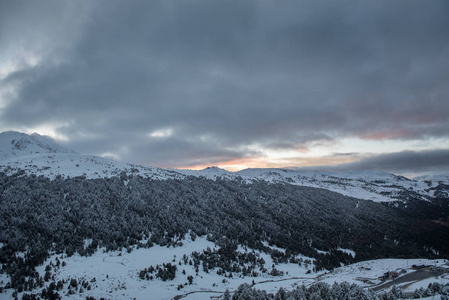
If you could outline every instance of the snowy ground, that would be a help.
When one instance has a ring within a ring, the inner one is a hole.
[[[336,281],[341,282],[346,281],[350,283],[355,283],[364,287],[373,287],[383,282],[378,278],[387,272],[395,272],[400,273],[403,269],[407,273],[401,274],[398,278],[414,271],[412,267],[414,265],[420,265],[439,266],[449,268],[447,261],[442,259],[438,260],[420,259],[380,259],[378,260],[374,260],[361,262],[339,268],[321,277],[321,281],[331,284]],[[426,288],[430,282],[436,282],[445,283],[449,282],[449,274],[445,274],[448,276],[438,276],[438,278],[433,278],[427,279],[413,285],[413,289],[409,288],[405,291],[413,291],[421,286]]]
[[[227,289],[232,290],[244,282],[259,281],[270,279],[292,278],[292,274],[312,278],[317,274],[305,274],[308,269],[294,264],[279,264],[275,268],[289,275],[275,277],[268,275],[264,277],[240,277],[236,274],[232,279],[216,274],[216,269],[207,274],[200,268],[197,276],[193,265],[178,265],[185,253],[188,257],[193,251],[201,252],[209,247],[213,249],[216,245],[199,236],[194,242],[190,239],[185,240],[182,247],[171,248],[157,246],[147,249],[134,249],[130,254],[126,250],[109,252],[97,251],[92,257],[83,257],[76,255],[69,257],[54,255],[42,266],[36,269],[41,276],[45,275],[45,266],[51,263],[56,264],[56,259],[65,262],[65,267],[60,266],[53,274],[56,282],[65,278],[67,282],[64,286],[64,290],[60,293],[66,299],[84,299],[88,296],[92,296],[98,299],[102,297],[109,299],[172,299],[177,295],[181,295],[193,291],[206,291],[211,290],[219,293],[200,293],[191,295],[185,299],[210,299],[209,295],[218,295]],[[162,281],[160,279],[148,280],[139,279],[139,271],[150,266],[162,265],[164,263],[177,264],[177,277],[172,281]],[[93,289],[71,295],[68,294],[68,285],[71,278],[76,278],[78,282],[88,281]],[[270,272],[273,261],[269,255],[261,252],[261,256],[266,261],[265,265]],[[12,290],[6,294],[0,294],[0,299],[10,299]],[[194,277],[193,282],[190,286],[187,278],[190,275]],[[180,284],[186,285],[181,290],[177,289]],[[280,284],[272,285],[272,289],[277,289]],[[238,251],[245,252],[243,248],[239,247]],[[7,282],[5,275],[2,279]],[[181,273],[185,269],[185,274]]]
[[[0,161],[0,170],[9,175],[16,173],[19,169],[24,171],[28,175],[44,176],[53,179],[60,174],[63,178],[72,177],[83,176],[89,179],[102,178],[109,178],[115,176],[120,176],[121,172],[125,172],[128,175],[139,175],[147,178],[156,179],[181,178],[185,177],[178,173],[168,170],[152,167],[146,167],[116,162],[105,158],[88,155],[82,155],[74,153],[49,153],[45,154],[40,153],[24,155],[18,157],[14,157],[6,159]]]
[[[331,272],[307,273],[311,266],[303,264],[277,264],[276,269],[284,272],[284,276],[273,276],[266,274],[256,277],[244,277],[234,274],[233,278],[228,278],[217,274],[215,269],[206,274],[201,267],[197,275],[193,266],[186,264],[178,265],[185,253],[188,257],[193,251],[201,252],[208,247],[212,249],[216,246],[203,237],[199,237],[194,241],[188,239],[183,241],[183,247],[170,248],[157,246],[147,249],[135,249],[129,253],[125,250],[121,251],[107,252],[100,250],[90,257],[53,255],[45,264],[37,268],[40,275],[44,276],[46,265],[51,264],[56,265],[58,259],[61,266],[53,268],[54,281],[65,280],[64,289],[58,293],[65,299],[84,299],[88,296],[92,296],[98,299],[102,297],[108,299],[172,299],[178,296],[185,295],[184,299],[208,299],[212,296],[219,296],[228,288],[231,292],[243,283],[254,284],[256,288],[275,292],[281,287],[290,290],[301,284],[309,285],[318,281],[330,283],[347,281],[365,287],[369,287],[381,282],[378,278],[388,271],[399,271],[404,269],[408,273],[413,272],[412,265],[428,265],[448,267],[445,260],[413,259],[409,260],[397,259],[385,259],[362,262],[342,267]],[[143,280],[139,278],[139,271],[150,266],[164,263],[176,264],[177,268],[176,277],[173,281],[163,281],[159,279],[149,280]],[[430,282],[436,282],[445,283],[449,282],[449,274],[432,278],[407,284],[405,291],[413,291],[417,288],[422,287],[426,288]],[[273,262],[268,254],[258,252],[265,261],[265,266],[270,272]],[[76,279],[79,284],[75,294],[69,295],[69,287],[70,279]],[[12,290],[8,290],[0,295],[0,299],[11,299]],[[84,281],[88,282],[91,287],[80,292],[80,284]],[[0,276],[0,282],[8,283],[8,278],[4,274]],[[193,284],[188,284],[187,276],[193,276]],[[239,247],[238,252],[253,251]],[[185,287],[178,290],[180,283]]]

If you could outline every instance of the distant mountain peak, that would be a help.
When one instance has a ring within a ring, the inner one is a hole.
[[[219,167],[215,166],[211,166],[195,172],[199,173],[197,174],[199,175],[206,175],[206,176],[210,175],[214,177],[218,176],[227,175],[235,175],[234,173]]]
[[[221,171],[228,172],[228,171],[219,167],[215,166],[212,166],[208,167],[204,168],[206,169],[202,169],[202,171],[206,170],[217,171]]]

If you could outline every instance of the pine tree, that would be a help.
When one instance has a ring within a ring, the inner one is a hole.
[[[223,295],[223,300],[231,300],[231,295],[228,289],[226,289],[225,293]]]

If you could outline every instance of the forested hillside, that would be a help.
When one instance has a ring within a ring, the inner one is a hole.
[[[437,221],[447,214],[447,201],[436,204],[420,201],[407,207],[383,204],[347,197],[340,194],[321,189],[256,181],[250,184],[243,181],[222,179],[211,180],[192,176],[182,180],[156,180],[123,174],[119,177],[99,179],[88,179],[81,177],[65,179],[57,177],[54,181],[44,177],[26,176],[20,173],[10,177],[0,172],[0,258],[3,271],[11,275],[11,287],[22,287],[26,279],[35,276],[34,267],[44,262],[50,252],[89,255],[101,247],[111,250],[137,245],[150,248],[153,244],[180,246],[180,241],[187,233],[193,237],[206,235],[223,249],[219,254],[226,256],[239,244],[266,251],[279,261],[286,261],[299,253],[315,258],[314,270],[331,269],[345,263],[369,259],[391,257],[418,257],[447,256],[449,252],[447,245],[449,233],[445,224]],[[285,254],[271,250],[265,243],[287,249]],[[356,253],[355,257],[337,249],[352,249]]]

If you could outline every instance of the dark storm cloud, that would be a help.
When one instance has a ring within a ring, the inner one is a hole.
[[[310,170],[331,171],[365,170],[380,170],[400,174],[412,174],[437,173],[447,172],[449,168],[449,150],[445,149],[440,150],[414,151],[404,151],[379,155],[363,158],[355,162],[342,164],[335,166],[307,167],[303,168],[294,168],[299,170],[304,169]]]
[[[126,161],[166,165],[168,160],[189,164],[193,157],[211,158],[258,155],[244,148],[252,144],[279,149],[305,148],[311,142],[349,136],[357,136],[368,139],[418,139],[424,137],[447,137],[449,130],[449,59],[449,4],[445,1],[422,2],[418,1],[277,1],[94,1],[87,5],[65,1],[44,1],[40,6],[31,1],[4,1],[0,10],[1,27],[0,44],[9,46],[0,54],[5,56],[19,48],[42,55],[42,61],[37,65],[11,74],[1,81],[16,88],[16,95],[0,113],[0,126],[35,126],[48,122],[67,125],[60,132],[68,136],[72,145],[79,151],[99,154],[128,145],[121,157]],[[162,128],[173,128],[174,134],[166,139],[149,138],[147,134]],[[25,37],[17,42],[16,37]]]

